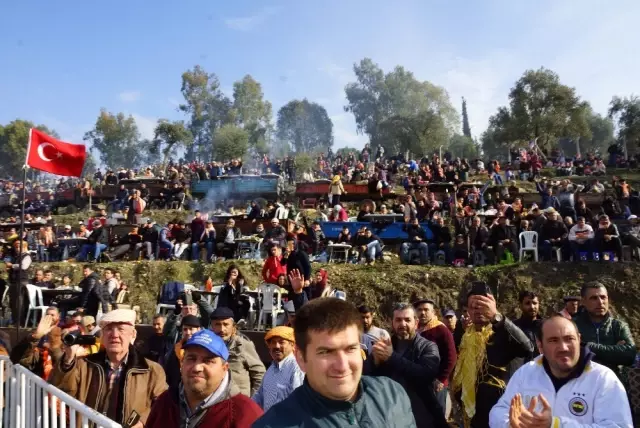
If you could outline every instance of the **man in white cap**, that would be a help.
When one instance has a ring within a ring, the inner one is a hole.
[[[84,358],[76,358],[81,345],[65,347],[63,359],[54,369],[51,382],[55,386],[92,408],[120,424],[126,424],[133,428],[142,428],[146,422],[153,401],[167,389],[165,374],[161,366],[143,357],[133,346],[136,335],[135,323],[136,315],[135,311],[127,309],[117,309],[104,315],[99,322],[102,333],[102,343],[104,350]]]

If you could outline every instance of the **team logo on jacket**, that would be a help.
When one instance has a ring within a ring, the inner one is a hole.
[[[572,414],[576,416],[582,416],[586,414],[588,409],[588,405],[584,399],[580,397],[575,397],[569,401],[569,409]]]

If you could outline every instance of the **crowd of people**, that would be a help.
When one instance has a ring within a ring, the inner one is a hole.
[[[349,221],[367,222],[368,214],[397,214],[408,239],[396,246],[402,263],[464,266],[511,262],[519,256],[522,232],[536,232],[535,247],[544,261],[623,261],[623,247],[630,247],[632,258],[640,246],[640,196],[622,179],[615,179],[608,193],[596,177],[583,185],[565,178],[552,182],[541,177],[542,167],[555,166],[559,175],[601,175],[603,160],[590,155],[569,160],[559,153],[555,161],[544,160],[536,150],[519,153],[517,162],[506,164],[503,173],[499,162],[461,159],[432,157],[414,161],[372,150],[368,145],[358,154],[320,156],[315,169],[303,172],[306,179],[329,178],[328,205],[318,204],[315,217],[306,214],[291,230],[287,222],[296,218],[296,207],[289,202],[252,203],[245,213],[255,240],[248,243],[232,217],[221,228],[197,210],[189,221],[175,220],[159,225],[152,219],[141,221],[146,205],[144,188],[128,189],[118,181],[136,176],[167,178],[166,206],[184,199],[184,182],[243,173],[243,162],[172,164],[167,168],[98,172],[94,179],[123,191],[114,201],[116,212],[130,227],[121,237],[110,233],[112,214],[103,209],[79,225],[54,225],[48,207],[29,210],[24,222],[43,221],[42,226],[19,236],[19,224],[4,231],[2,256],[10,278],[0,288],[8,290],[13,323],[26,324],[26,285],[64,291],[51,301],[34,330],[11,349],[11,359],[90,407],[128,428],[175,426],[198,427],[341,427],[346,426],[399,427],[514,427],[633,426],[626,371],[636,363],[635,342],[626,323],[611,314],[606,286],[598,282],[584,283],[579,296],[566,296],[562,302],[542,302],[534,290],[521,290],[518,300],[521,317],[512,319],[500,312],[492,289],[480,281],[469,285],[457,308],[440,308],[429,297],[398,303],[387,313],[348,300],[345,292],[332,287],[327,270],[312,263],[324,261],[331,244],[350,244],[341,261],[383,263],[393,247],[383,242],[373,226],[361,225],[352,236]],[[153,316],[153,334],[141,344],[139,340],[140,311],[128,297],[128,287],[115,269],[88,262],[146,259],[212,261],[247,256],[263,260],[262,281],[284,290],[283,317],[274,317],[264,339],[271,361],[262,361],[255,344],[243,331],[262,302],[249,298],[249,285],[238,264],[229,265],[213,307],[199,290],[183,290],[172,300],[173,310]],[[380,205],[346,203],[343,183],[367,181],[374,193],[400,183],[407,193]],[[494,197],[487,192],[493,184],[509,186],[519,180],[535,181],[540,201],[529,206],[505,192]],[[56,280],[50,270],[33,269],[35,262],[84,261],[82,281],[74,285],[69,275]],[[256,158],[252,172],[281,174],[294,184],[297,166],[293,158],[278,159]],[[322,221],[346,223],[335,242],[324,236]],[[601,211],[589,209],[582,194],[603,194]],[[462,186],[472,174],[488,174],[485,185]],[[431,183],[453,184],[453,192],[441,194],[428,189]],[[388,331],[376,325],[381,315],[390,322]],[[0,340],[0,351],[11,346]]]
[[[157,314],[153,320],[153,334],[138,347],[135,310],[116,308],[96,318],[80,311],[64,317],[54,305],[47,310],[36,329],[12,349],[10,358],[116,422],[132,427],[192,426],[197,427],[341,427],[350,425],[380,427],[471,427],[634,426],[623,371],[634,364],[636,357],[635,343],[627,324],[610,314],[607,288],[599,282],[584,283],[579,296],[566,296],[563,302],[542,302],[535,292],[523,289],[518,296],[521,316],[514,320],[499,311],[491,288],[481,282],[471,283],[459,309],[438,308],[432,299],[422,298],[410,303],[398,303],[390,310],[390,331],[377,326],[377,310],[364,306],[357,307],[343,298],[327,297],[317,288],[328,287],[326,276],[320,271],[317,280],[308,283],[296,268],[284,275],[293,306],[284,323],[269,329],[263,337],[271,360],[265,366],[251,340],[239,329],[237,296],[233,290],[213,308],[198,291],[185,291],[177,297],[175,309],[167,316]],[[242,289],[242,273],[235,266],[226,278],[225,288]]]

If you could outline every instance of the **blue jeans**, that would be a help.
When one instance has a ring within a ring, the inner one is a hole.
[[[375,240],[367,244],[367,248],[366,252],[368,261],[369,260],[373,260],[377,257],[382,257],[382,248],[379,242],[380,241]]]
[[[423,242],[404,242],[401,247],[401,258],[402,262],[406,264],[410,263],[410,256],[409,252],[412,250],[417,249],[420,251],[420,263],[425,265],[428,261],[428,257],[429,249],[427,243]]]
[[[77,261],[86,261],[89,251],[94,251],[94,257],[96,261],[99,259],[101,252],[107,249],[107,245],[99,243],[95,244],[85,244],[83,245],[79,254],[77,257]]]
[[[191,246],[191,259],[192,261],[196,261],[199,260],[200,253],[199,252],[199,243],[192,243]]]
[[[437,392],[436,393],[436,398],[438,402],[442,408],[442,410],[446,417],[447,400],[448,394],[448,387],[444,387],[441,391]]]

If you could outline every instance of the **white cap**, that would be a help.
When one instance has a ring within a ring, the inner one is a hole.
[[[133,326],[135,325],[136,315],[135,311],[130,309],[117,309],[109,312],[101,317],[99,321],[99,325],[102,330],[105,326],[112,323],[120,323],[129,324]]]

